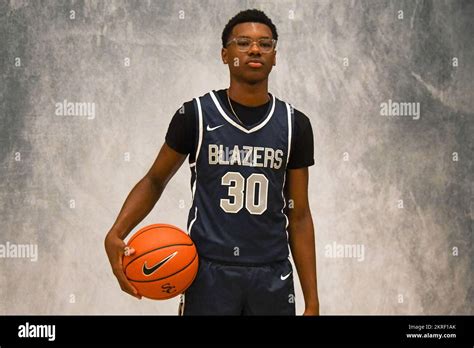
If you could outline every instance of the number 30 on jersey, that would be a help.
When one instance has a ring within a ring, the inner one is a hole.
[[[226,213],[238,213],[244,206],[250,214],[257,215],[263,214],[267,208],[268,184],[268,180],[263,174],[257,173],[253,173],[246,179],[238,172],[228,172],[221,178],[221,184],[228,187],[228,196],[233,199],[220,199],[220,206]]]

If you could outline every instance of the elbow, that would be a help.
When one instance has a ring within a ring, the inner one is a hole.
[[[313,223],[311,213],[309,209],[297,212],[291,213],[290,213],[288,217],[289,223],[288,229],[292,231],[311,230],[312,230]]]
[[[310,212],[309,206],[308,208],[300,209],[290,210],[289,215],[289,220],[291,224],[291,222],[298,223],[305,222],[309,220],[312,221],[311,210]]]
[[[147,184],[151,186],[152,190],[156,193],[160,194],[164,189],[166,185],[166,183],[162,180],[160,178],[154,177],[150,175],[146,175],[142,180],[143,182],[144,180]]]

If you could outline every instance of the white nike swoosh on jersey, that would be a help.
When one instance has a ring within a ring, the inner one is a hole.
[[[225,125],[223,123],[222,125],[216,126],[211,128],[208,124],[206,130],[208,131],[212,131],[221,127]]]
[[[285,276],[282,275],[280,276],[281,280],[285,280],[289,277],[292,272],[292,271]]]

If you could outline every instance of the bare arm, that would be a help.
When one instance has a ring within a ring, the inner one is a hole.
[[[305,302],[305,310],[304,315],[319,315],[319,301],[317,288],[316,259],[314,227],[308,200],[308,168],[301,168],[287,171],[287,198],[293,200],[293,207],[289,209],[289,241],[290,247],[301,284]]]
[[[148,214],[152,209],[160,197],[167,184],[177,171],[185,160],[186,156],[177,152],[172,149],[165,143],[162,147],[154,163],[148,172],[135,186],[129,194],[115,222],[106,237],[104,242],[106,251],[114,274],[116,276],[122,290],[137,298],[141,298],[137,291],[130,283],[123,272],[122,265],[122,259],[126,245],[123,240],[137,224],[141,222]]]
[[[180,167],[186,158],[186,155],[181,154],[172,149],[165,143],[162,147],[154,163],[148,172],[135,186],[129,194],[116,220],[109,233],[113,233],[123,239],[129,234],[132,229],[148,215],[160,197],[167,184]]]

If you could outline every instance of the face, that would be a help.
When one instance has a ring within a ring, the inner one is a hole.
[[[221,53],[223,62],[229,66],[230,73],[233,78],[239,80],[249,83],[256,83],[268,78],[273,66],[276,65],[276,50],[274,49],[268,53],[263,53],[257,43],[252,43],[248,50],[244,52],[240,51],[235,41],[227,45],[227,47],[222,49]],[[261,38],[273,38],[271,30],[266,24],[250,22],[248,23],[240,23],[234,27],[231,34],[228,39],[229,40],[240,37],[247,37],[256,41]],[[259,63],[252,62],[252,60],[259,62]]]

